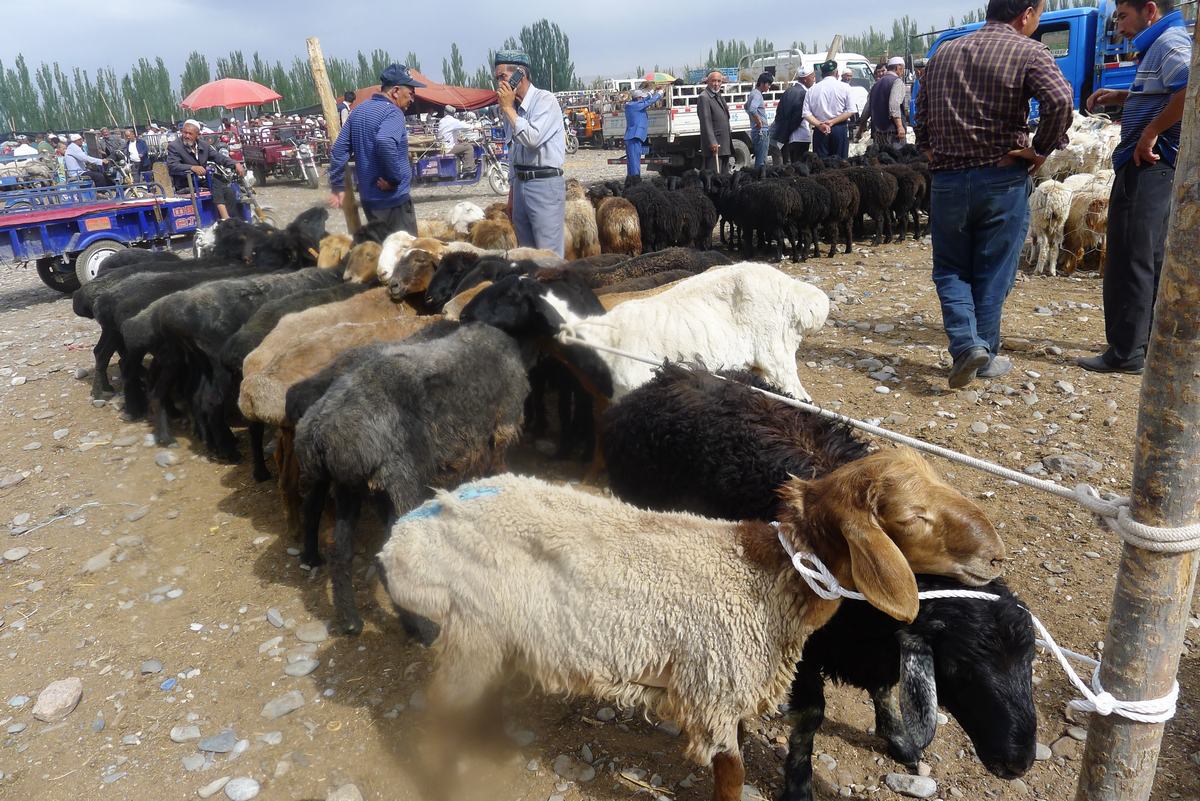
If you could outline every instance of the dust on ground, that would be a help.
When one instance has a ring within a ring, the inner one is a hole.
[[[327,576],[302,570],[272,485],[254,483],[247,466],[212,463],[180,424],[178,449],[146,444],[147,426],[121,422],[118,401],[96,406],[75,371],[91,368],[96,325],[73,316],[69,300],[41,284],[32,269],[0,270],[0,510],[6,526],[0,575],[0,796],[27,799],[160,799],[189,797],[223,777],[252,777],[266,799],[323,799],[331,788],[353,781],[369,801],[426,798],[408,765],[426,741],[420,715],[431,656],[405,640],[376,579],[363,579],[384,532],[369,523],[355,575],[367,628],[359,638],[322,637],[304,624],[332,619]],[[946,356],[926,244],[911,241],[783,267],[839,300],[826,329],[803,343],[799,357],[804,385],[825,406],[1018,469],[1071,470],[1097,486],[1127,492],[1134,446],[1139,377],[1085,373],[1071,364],[1103,341],[1100,282],[1093,277],[1021,279],[1009,299],[1003,331],[1014,373],[955,392],[945,388]],[[498,762],[471,761],[466,778],[492,799],[628,799],[639,791],[623,771],[669,798],[691,801],[711,796],[711,772],[685,762],[681,738],[630,709],[609,717],[594,700],[549,698],[520,692],[507,708],[508,750]],[[1009,546],[1008,581],[1065,645],[1093,655],[1104,636],[1119,551],[1115,538],[1071,504],[940,461],[937,467],[988,511]],[[829,687],[828,719],[816,741],[818,797],[894,797],[880,782],[884,773],[905,770],[884,755],[864,693]],[[1073,797],[1081,744],[1068,738],[1018,782],[1003,782],[984,771],[954,721],[943,726],[924,756],[943,798],[1065,799]],[[1180,712],[1167,728],[1154,799],[1200,799],[1200,719],[1194,699],[1200,686],[1198,614],[1193,608],[1181,670]],[[787,725],[777,716],[761,722],[746,744],[749,783],[768,799],[778,792]],[[1074,696],[1058,667],[1042,655],[1035,666],[1040,743],[1053,744],[1066,736],[1065,703]],[[82,679],[82,701],[61,723],[44,723],[32,717],[33,700],[48,683],[71,676]],[[583,466],[550,462],[526,442],[511,458],[512,468],[575,481]],[[286,219],[325,198],[324,191],[271,185],[262,194]],[[483,205],[494,198],[485,190],[418,190],[418,215],[438,214],[464,198]],[[583,151],[568,167],[586,180],[621,175],[603,162],[609,153]],[[264,704],[297,690],[304,705],[275,720],[263,715]],[[223,734],[225,752],[200,751],[191,726],[205,739]]]

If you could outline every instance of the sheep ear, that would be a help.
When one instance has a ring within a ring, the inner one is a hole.
[[[900,689],[899,696],[901,715],[904,728],[912,744],[919,749],[927,747],[936,733],[938,705],[933,654],[929,645],[923,638],[902,629],[896,635],[900,645]]]
[[[856,587],[872,605],[896,619],[909,623],[915,619],[919,606],[915,576],[902,552],[877,523],[871,510],[860,507],[842,509],[839,513],[842,534],[849,548],[851,559],[851,573]]]

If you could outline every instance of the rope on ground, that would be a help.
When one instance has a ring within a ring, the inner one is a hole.
[[[1036,641],[1038,645],[1051,652],[1074,687],[1083,695],[1083,699],[1074,699],[1069,702],[1070,708],[1083,712],[1093,712],[1105,716],[1113,714],[1141,723],[1161,723],[1171,719],[1175,713],[1179,690],[1178,681],[1174,682],[1170,691],[1162,698],[1139,701],[1120,701],[1103,689],[1099,679],[1100,662],[1090,657],[1059,646],[1043,623],[1030,611],[1031,622],[1040,636]],[[863,594],[843,588],[832,573],[815,554],[796,550],[780,531],[777,538],[791,559],[793,565],[814,593],[826,600],[841,598],[865,600]],[[959,598],[993,601],[999,600],[1000,595],[976,590],[931,590],[917,593],[920,600]],[[1071,658],[1093,669],[1090,689],[1070,664]]]
[[[1157,527],[1133,521],[1129,497],[1118,497],[1111,500],[1102,499],[1096,489],[1086,484],[1080,484],[1073,489],[1048,480],[1036,478],[1000,465],[902,434],[822,408],[813,404],[747,385],[748,388],[781,402],[827,419],[834,420],[872,434],[957,463],[1075,502],[1099,516],[1125,543],[1148,551],[1176,554],[1200,550],[1200,522],[1177,527]],[[577,344],[656,367],[661,366],[662,361],[584,339],[575,325],[564,324],[556,338],[565,344]]]

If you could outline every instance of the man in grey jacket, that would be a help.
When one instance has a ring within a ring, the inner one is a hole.
[[[721,93],[725,78],[721,72],[714,70],[707,75],[705,82],[708,88],[698,97],[697,106],[705,167],[721,174],[728,173],[731,150],[731,136],[728,106]]]

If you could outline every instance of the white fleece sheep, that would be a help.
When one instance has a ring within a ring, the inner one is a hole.
[[[627,301],[601,316],[580,318],[556,298],[552,302],[571,330],[586,340],[660,360],[701,361],[711,370],[743,368],[753,370],[798,399],[810,399],[799,378],[795,356],[803,336],[821,329],[829,313],[829,297],[819,288],[793,278],[769,265],[746,262],[712,269],[683,281],[651,298]],[[647,364],[600,352],[597,356],[606,363],[613,378],[613,401],[651,379],[654,369]]]
[[[397,231],[385,238],[382,244],[379,256],[377,274],[380,282],[385,284],[389,282],[399,262],[414,246],[419,244],[418,238],[404,231]],[[438,243],[438,247],[441,253],[461,251],[468,251],[483,255],[489,252],[474,246],[467,242],[456,241],[448,243]]]
[[[1030,222],[1029,239],[1032,245],[1031,262],[1034,274],[1056,275],[1056,266],[1064,235],[1064,230],[1071,204],[1072,191],[1062,183],[1052,180],[1041,182],[1034,190],[1029,201]]]
[[[866,457],[816,482],[793,480],[779,489],[784,506],[778,531],[770,523],[717,521],[683,513],[654,512],[537,479],[508,475],[479,480],[438,496],[396,521],[379,557],[388,591],[396,605],[440,625],[430,700],[435,707],[472,706],[506,664],[524,673],[549,692],[586,693],[626,706],[640,705],[678,723],[688,738],[687,756],[703,765],[723,754],[714,771],[740,770],[738,724],[773,710],[786,695],[806,637],[830,618],[838,602],[820,600],[801,581],[777,537],[781,533],[796,549],[819,552],[839,580],[864,592],[872,604],[899,619],[912,619],[918,608],[913,570],[962,577],[975,585],[996,574],[1004,546],[981,510],[939,479],[914,451],[896,449]],[[918,530],[910,525],[915,504],[934,504],[946,492],[960,511]],[[872,488],[856,495],[851,486]]]
[[[463,237],[468,236],[471,224],[485,218],[484,211],[475,204],[468,201],[459,201],[451,210],[446,221]]]

